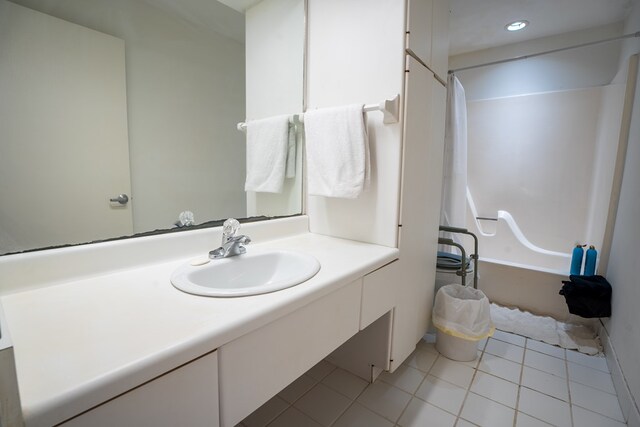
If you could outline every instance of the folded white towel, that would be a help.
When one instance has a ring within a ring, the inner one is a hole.
[[[305,113],[304,117],[308,183],[308,194],[313,195],[354,199],[358,197],[364,190],[368,184],[370,166],[368,141],[363,113],[363,104],[341,107],[312,110]]]
[[[296,168],[297,128],[297,119],[294,118],[294,122],[289,124],[288,138],[288,143],[286,163],[285,178],[294,178],[296,173]]]
[[[246,173],[245,191],[280,193],[283,187],[289,139],[289,115],[284,115],[247,122]]]

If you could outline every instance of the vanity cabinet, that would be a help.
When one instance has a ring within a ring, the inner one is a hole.
[[[296,311],[224,345],[219,349],[220,387],[220,419],[222,427],[232,427],[296,379],[358,332],[360,323],[360,307],[363,279],[360,278]]]
[[[448,56],[449,0],[410,0],[408,4],[407,23],[407,47],[413,51],[441,80],[446,81],[448,66]]]
[[[360,330],[365,329],[375,321],[394,308],[397,304],[398,290],[395,284],[400,273],[398,261],[394,261],[367,275],[363,279],[362,303],[361,307]]]
[[[65,427],[107,427],[120,426],[153,427],[164,426],[215,427],[219,426],[218,395],[218,353],[214,351],[175,369],[138,387],[108,401],[59,425]]]
[[[394,371],[412,352],[430,325],[436,268],[436,256],[441,200],[446,91],[445,87],[448,65],[448,40],[449,0],[410,0],[403,2],[392,0],[309,0],[309,19],[307,83],[308,109],[359,103],[376,103],[400,94],[402,105],[399,123],[384,123],[377,112],[367,112],[367,128],[371,150],[372,186],[357,199],[346,200],[308,196],[307,205],[311,232],[331,236],[398,248],[400,252],[396,268],[399,273],[390,280],[393,301],[390,370]],[[367,326],[385,307],[375,305],[384,302],[384,297],[374,298],[371,307],[367,302],[367,283],[364,287],[362,327]],[[409,58],[407,48],[419,59]]]

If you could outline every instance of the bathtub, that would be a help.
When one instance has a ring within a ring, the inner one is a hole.
[[[584,323],[591,323],[590,319],[583,319],[569,313],[563,296],[559,295],[563,280],[568,280],[568,276],[571,257],[570,253],[558,252],[539,247],[533,244],[522,231],[510,213],[506,211],[498,211],[497,216],[491,220],[479,219],[470,193],[467,191],[468,212],[467,217],[467,229],[477,235],[479,241],[478,288],[484,292],[491,301],[504,306],[515,307],[540,315],[551,316],[557,320]]]

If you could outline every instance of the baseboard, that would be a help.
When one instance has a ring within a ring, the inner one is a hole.
[[[640,427],[640,411],[629,388],[625,377],[618,360],[615,349],[611,343],[607,330],[601,322],[599,322],[599,334],[604,350],[608,366],[611,372],[613,382],[624,417],[629,427]]]

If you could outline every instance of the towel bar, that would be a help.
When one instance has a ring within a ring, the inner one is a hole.
[[[394,98],[381,101],[379,104],[369,104],[363,106],[363,112],[380,111],[384,114],[383,123],[387,124],[399,122],[399,101],[400,95],[396,95]],[[300,123],[304,122],[304,114],[294,114],[289,119],[290,123],[295,123],[296,119]],[[237,129],[241,131],[246,131],[246,122],[241,122],[237,124]]]

